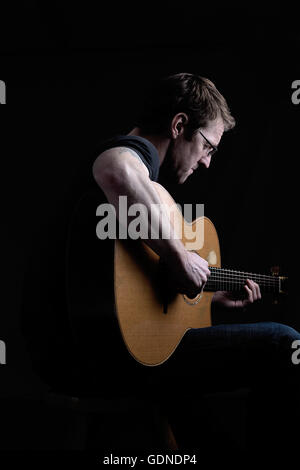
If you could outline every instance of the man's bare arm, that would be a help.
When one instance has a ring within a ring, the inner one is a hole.
[[[96,181],[104,192],[109,202],[114,206],[118,215],[119,196],[127,196],[127,201],[128,207],[133,204],[138,203],[143,204],[147,210],[147,214],[152,218],[143,221],[146,227],[150,227],[151,220],[160,228],[160,234],[163,228],[167,229],[170,228],[170,222],[166,215],[161,217],[159,211],[159,207],[161,201],[149,178],[149,173],[147,168],[139,157],[137,153],[130,149],[122,147],[116,147],[103,152],[96,160],[93,166],[93,174]],[[184,247],[181,241],[172,236],[170,240],[154,239],[149,238],[146,242],[159,256],[164,257],[185,251]],[[171,234],[175,235],[171,229]]]
[[[94,178],[105,194],[108,200],[115,207],[117,215],[119,211],[119,196],[127,196],[128,207],[136,203],[143,204],[147,210],[146,215],[147,219],[142,220],[149,228],[151,223],[159,228],[159,233],[170,233],[170,239],[154,239],[149,236],[147,240],[143,240],[162,258],[174,273],[178,287],[188,293],[193,294],[201,289],[209,274],[207,262],[194,253],[188,252],[185,248],[181,240],[176,238],[173,228],[170,223],[167,213],[161,212],[161,201],[151,182],[147,168],[134,150],[122,147],[117,147],[104,151],[95,161],[93,167]]]

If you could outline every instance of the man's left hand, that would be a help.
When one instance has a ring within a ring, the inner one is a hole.
[[[234,309],[236,308],[241,309],[245,309],[245,308],[261,298],[261,294],[260,289],[258,284],[251,280],[247,279],[244,288],[246,297],[242,299],[237,297],[237,293],[233,292],[221,291],[216,291],[213,297],[213,302],[217,304],[217,306],[222,308],[229,309]]]

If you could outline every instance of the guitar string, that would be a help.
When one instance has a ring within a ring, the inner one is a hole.
[[[239,283],[244,282],[249,278],[238,278],[234,279],[230,278],[222,278],[209,276],[208,278],[208,282],[209,280],[214,281],[221,281],[229,283],[231,282],[234,283]],[[275,285],[273,286],[279,285],[279,280],[278,282],[264,281],[263,280],[257,283],[264,285]]]
[[[270,275],[257,273],[246,272],[240,271],[224,268],[212,267],[212,266],[208,268],[213,272],[216,273],[239,275],[247,275],[261,277],[265,278],[267,277],[273,279],[275,279],[279,277],[279,276]]]
[[[223,272],[218,273],[214,272],[211,272],[210,276],[222,277],[226,278],[230,278],[234,279],[239,278],[259,279],[263,281],[265,280],[270,281],[275,281],[279,280],[279,277],[267,276],[258,276],[254,274],[252,275],[241,273],[243,274],[235,273],[221,273]]]
[[[220,282],[238,284],[245,282],[247,278],[243,279],[229,279],[213,277],[209,276],[211,277],[208,277],[207,282],[211,281],[214,282]],[[258,284],[260,285],[264,285],[275,286],[279,285],[279,282],[271,282],[263,281]]]
[[[279,290],[280,284],[280,280],[278,276],[272,276],[268,275],[245,272],[228,269],[214,267],[210,267],[211,275],[209,276],[206,284],[208,288],[214,285],[220,285],[224,287],[229,287],[232,289],[237,289],[242,287],[248,278],[258,282],[261,288],[273,290]]]
[[[225,278],[215,277],[209,276],[207,282],[208,283],[212,284],[228,286],[228,285],[233,286],[240,286],[244,285],[247,278],[241,278],[237,279]],[[280,285],[279,280],[277,282],[265,281],[258,281],[259,286],[263,288],[264,287],[268,288],[279,289]]]
[[[211,272],[210,278],[214,276],[220,278],[241,279],[245,279],[249,278],[251,279],[255,279],[259,281],[265,281],[273,283],[278,282],[280,280],[279,276],[266,275],[253,273],[242,272],[230,270],[226,270],[222,268],[210,268]]]
[[[259,279],[254,276],[239,276],[241,275],[235,276],[228,276],[211,274],[208,278],[209,279],[215,279],[227,281],[242,281],[247,279],[251,279],[256,281],[259,283],[279,284],[279,278],[277,279],[261,278]]]
[[[244,286],[246,279],[247,278],[235,279],[235,280],[223,278],[213,277],[209,276],[207,281],[206,284],[208,287],[213,285],[216,286],[220,286],[234,288],[240,288]],[[278,290],[279,292],[280,285],[279,281],[277,282],[259,282],[259,286],[263,289]]]
[[[205,285],[207,285],[211,287],[212,285],[217,286],[222,286],[227,287],[229,286],[233,288],[240,288],[244,286],[244,283],[240,282],[223,282],[218,280],[216,281],[211,281],[213,282],[207,281]],[[260,286],[263,290],[264,288],[268,289],[269,288],[275,290],[279,289],[279,285],[269,284],[260,284]]]
[[[277,284],[281,281],[280,280],[279,278],[273,279],[275,278],[267,278],[269,277],[261,278],[257,278],[256,276],[238,275],[227,275],[219,274],[221,275],[216,274],[212,273],[214,274],[210,274],[209,279],[217,279],[227,281],[231,281],[229,280],[236,281],[250,279],[257,281],[259,283],[264,283]]]

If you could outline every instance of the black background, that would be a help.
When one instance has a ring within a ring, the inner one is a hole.
[[[21,309],[25,286],[30,285],[30,291],[37,293],[32,298],[33,309],[42,304],[39,286],[50,256],[57,260],[57,284],[61,276],[65,232],[71,206],[91,178],[91,165],[97,154],[97,147],[102,139],[117,132],[128,132],[131,128],[132,110],[143,86],[159,76],[183,71],[198,73],[211,79],[226,98],[237,123],[236,128],[224,136],[218,152],[208,171],[199,170],[182,187],[169,187],[178,202],[205,203],[205,215],[213,220],[220,236],[223,266],[250,271],[268,273],[271,266],[279,265],[281,272],[287,274],[296,262],[297,247],[292,241],[297,212],[293,176],[299,155],[298,135],[300,107],[291,102],[291,82],[300,78],[299,63],[300,43],[299,26],[294,12],[276,1],[271,4],[256,1],[240,6],[235,1],[220,5],[189,1],[94,3],[28,1],[1,7],[3,13],[0,35],[0,79],[7,83],[7,106],[1,108],[2,240],[2,305],[0,319],[0,338],[7,343],[7,364],[0,366],[0,385],[3,399],[38,395],[45,385],[35,371],[21,326],[22,320]],[[5,422],[4,447],[25,446],[30,438],[23,440],[26,427],[16,437],[9,412]],[[283,321],[298,329],[300,322],[295,309],[286,307]],[[59,306],[61,317],[53,319],[56,329],[63,331],[65,324],[63,307]],[[59,353],[53,350],[52,361],[59,361]]]

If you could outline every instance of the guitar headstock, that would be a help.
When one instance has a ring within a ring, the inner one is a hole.
[[[280,271],[279,266],[273,266],[271,269],[271,274],[278,277],[280,282],[279,286],[279,293],[282,294],[287,294],[288,292],[288,277],[286,276],[280,276],[279,273]]]
[[[279,293],[282,294],[287,294],[288,292],[288,277],[284,276],[279,276],[280,282],[280,288]]]

